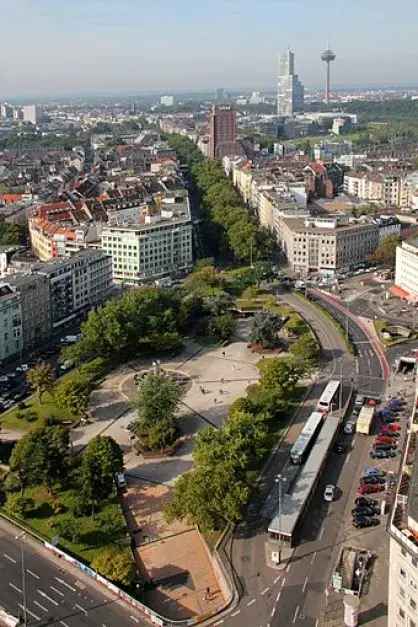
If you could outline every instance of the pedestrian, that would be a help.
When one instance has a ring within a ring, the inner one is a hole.
[[[217,402],[217,398],[215,398],[214,401],[215,405]]]
[[[226,355],[226,352],[224,351],[222,353],[222,355],[225,359]]]

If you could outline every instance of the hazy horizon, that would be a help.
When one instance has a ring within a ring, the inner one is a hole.
[[[352,0],[348,3],[341,0],[260,0],[256,3],[245,0],[214,0],[207,5],[197,6],[189,0],[179,0],[174,4],[164,0],[157,0],[142,7],[134,0],[75,0],[62,6],[54,0],[15,0],[14,4],[1,7],[3,53],[0,63],[0,99],[13,98],[104,94],[127,95],[197,91],[208,92],[219,87],[235,90],[255,89],[272,90],[275,84],[278,52],[290,46],[295,52],[297,73],[309,90],[322,87],[325,69],[319,55],[328,43],[338,55],[332,66],[332,83],[336,88],[351,87],[376,88],[383,87],[413,88],[417,83],[418,42],[415,33],[418,5],[410,0],[403,0],[401,8],[388,0]],[[387,45],[396,40],[396,50]]]

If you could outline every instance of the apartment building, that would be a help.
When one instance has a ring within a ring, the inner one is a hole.
[[[30,350],[49,340],[51,333],[50,296],[49,283],[47,277],[37,273],[31,274],[17,273],[9,276],[5,279],[3,285],[7,285],[13,292],[19,295],[21,310],[22,332],[22,340],[24,350]]]
[[[350,224],[348,217],[339,215],[322,218],[317,217],[303,218],[282,218],[278,240],[289,264],[295,272],[306,275],[312,272],[318,272],[330,275],[341,269],[353,266],[365,260],[377,248],[379,241],[378,225],[372,224]]]
[[[417,436],[418,424],[416,402],[410,422],[410,427],[403,455],[400,477],[394,499],[389,527],[389,551],[388,626],[393,627],[418,627],[418,455]]]
[[[138,285],[148,280],[153,280],[161,277],[190,271],[193,264],[193,253],[192,242],[193,232],[188,195],[184,191],[164,196],[161,200],[160,210],[156,211],[148,210],[140,216],[139,224],[107,226],[103,230],[101,240],[101,248],[112,258],[113,268],[113,280],[118,283],[134,285]]]
[[[0,285],[0,363],[19,355],[23,349],[22,316],[20,296],[12,290],[10,286],[6,285]]]
[[[390,207],[400,207],[408,202],[408,199],[405,200],[405,193],[403,190],[405,178],[400,174],[396,173],[351,172],[344,175],[344,191],[349,195],[359,198],[360,200],[374,202]]]
[[[402,245],[397,247],[396,252],[395,279],[395,287],[398,288],[397,294],[411,301],[418,301],[418,239],[403,241]]]

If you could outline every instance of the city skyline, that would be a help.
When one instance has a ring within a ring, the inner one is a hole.
[[[323,65],[318,57],[329,39],[329,47],[338,49],[333,84],[335,88],[351,85],[365,86],[410,85],[415,83],[415,69],[418,47],[414,42],[412,16],[418,11],[414,2],[405,0],[401,11],[388,0],[369,0],[366,6],[358,2],[345,3],[320,1],[313,6],[306,0],[260,1],[256,14],[248,1],[218,0],[208,6],[195,6],[186,0],[179,0],[175,7],[158,2],[143,8],[127,0],[92,0],[87,3],[76,0],[69,5],[58,5],[50,1],[20,0],[2,8],[3,22],[8,25],[3,34],[3,47],[7,52],[0,67],[0,98],[79,93],[109,93],[211,89],[224,84],[231,89],[251,87],[269,88],[275,84],[277,53],[289,46],[297,53],[299,76],[308,88],[319,88],[323,83]],[[394,63],[394,51],[387,44],[395,38],[397,42],[397,64]]]

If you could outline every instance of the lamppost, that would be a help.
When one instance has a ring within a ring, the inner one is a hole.
[[[16,535],[16,540],[20,540],[21,562],[22,591],[23,597],[23,626],[27,627],[27,606],[26,585],[25,566],[24,543],[24,539],[27,533],[23,532],[17,536]]]

